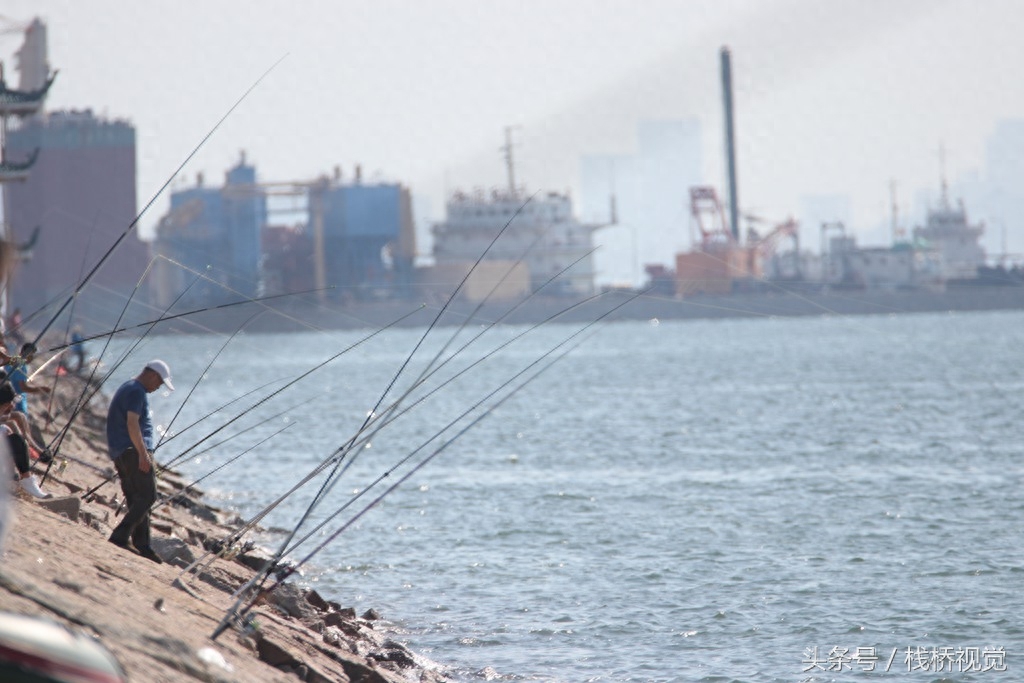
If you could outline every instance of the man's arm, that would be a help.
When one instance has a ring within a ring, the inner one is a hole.
[[[43,393],[50,393],[50,387],[45,385],[38,386],[33,384],[30,380],[27,379],[21,382],[20,391],[22,392],[34,394],[42,392]]]
[[[151,465],[151,458],[145,444],[140,424],[140,417],[138,413],[127,411],[127,423],[128,433],[134,447],[139,455],[139,470],[144,473],[149,472]]]

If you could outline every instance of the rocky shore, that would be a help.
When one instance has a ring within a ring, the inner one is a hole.
[[[94,637],[118,660],[126,681],[152,683],[254,681],[280,681],[394,683],[448,681],[444,668],[419,656],[389,637],[387,625],[372,609],[343,605],[289,582],[253,610],[251,628],[226,630],[215,642],[209,637],[232,604],[231,593],[251,577],[261,558],[257,549],[226,559],[216,558],[203,574],[182,576],[182,569],[234,531],[232,516],[203,502],[201,492],[184,490],[187,482],[171,470],[160,473],[160,494],[181,494],[176,503],[160,505],[153,514],[154,547],[166,562],[159,564],[107,543],[121,495],[116,480],[104,485],[85,501],[81,497],[114,472],[105,453],[105,397],[98,393],[67,436],[42,488],[55,497],[41,501],[18,494],[12,506],[14,518],[0,561],[0,612],[47,618],[72,631]],[[33,396],[32,413],[39,441],[47,444],[65,422],[85,383],[83,378],[69,375],[58,380],[49,412],[47,397]],[[35,464],[39,479],[47,466]]]

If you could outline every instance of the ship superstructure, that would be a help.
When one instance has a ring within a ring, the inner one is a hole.
[[[455,192],[446,204],[446,220],[433,226],[435,264],[442,268],[460,264],[472,264],[484,254],[484,261],[502,261],[514,264],[521,262],[527,268],[530,290],[535,291],[543,287],[546,294],[590,295],[594,290],[593,246],[592,233],[599,226],[580,223],[574,216],[572,202],[568,195],[552,192],[530,198],[524,192],[491,190],[490,194],[480,190],[473,193]],[[555,282],[544,286],[554,276],[559,276]],[[558,275],[571,264],[570,270]]]
[[[921,250],[931,252],[937,271],[937,279],[944,282],[960,280],[970,280],[978,277],[978,269],[985,264],[985,251],[978,241],[985,230],[982,224],[970,225],[962,200],[955,207],[950,204],[946,183],[943,181],[941,198],[939,206],[928,211],[926,225],[913,229],[913,236],[916,247]]]

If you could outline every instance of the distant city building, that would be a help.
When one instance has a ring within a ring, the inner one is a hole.
[[[26,180],[4,186],[8,214],[5,221],[14,242],[26,242],[39,228],[31,259],[16,270],[10,286],[10,305],[31,312],[71,293],[82,278],[137,218],[135,129],[128,121],[99,118],[90,110],[53,112],[28,118],[8,129],[6,152],[24,159],[39,150],[37,160]],[[150,252],[133,230],[118,246],[79,297],[75,309],[78,316],[101,325],[114,322],[147,266]]]
[[[850,197],[842,194],[809,194],[799,197],[799,212],[801,228],[801,245],[806,248],[819,253],[827,252],[828,242],[821,239],[823,225],[835,223],[841,223],[845,225],[854,225]]]
[[[651,263],[672,264],[672,255],[689,242],[687,205],[689,188],[702,183],[702,157],[701,126],[698,120],[649,120],[638,123],[636,152],[632,154],[584,156],[580,162],[581,195],[580,214],[584,220],[616,223],[599,234],[594,240],[604,247],[595,256],[598,280],[609,281],[638,280],[643,274],[643,267]],[[614,194],[617,217],[611,217],[610,198]],[[628,270],[622,266],[628,261]]]
[[[528,286],[512,286],[506,283],[502,291],[509,297],[518,295],[523,290],[535,291],[541,289],[548,295],[590,295],[594,290],[593,251],[592,234],[598,225],[582,223],[575,218],[571,199],[565,195],[552,192],[534,197],[528,202],[526,193],[494,190],[488,194],[481,190],[470,194],[457,192],[446,202],[446,220],[433,226],[435,270],[450,274],[451,291],[482,256],[492,267],[496,261],[507,264],[507,268],[479,268],[476,275],[491,280],[496,287],[504,275],[526,279]],[[481,287],[481,299],[490,289]],[[525,269],[516,269],[516,264],[524,265]],[[556,274],[558,279],[546,285]]]
[[[996,230],[999,241],[999,260],[1019,264],[1024,262],[1024,183],[1020,182],[1024,175],[1024,119],[1007,119],[999,122],[986,143],[984,183],[985,214]],[[973,202],[972,209],[978,211]]]

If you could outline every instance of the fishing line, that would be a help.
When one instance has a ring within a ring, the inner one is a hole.
[[[108,349],[112,338],[108,338],[86,382],[78,402],[65,425],[51,441],[48,447],[55,458],[65,437],[74,421],[88,403],[100,390],[104,384],[156,326],[152,325],[128,348],[100,381],[93,388],[92,383],[100,366],[100,362]],[[122,315],[124,314],[155,261],[152,259],[122,309]],[[191,288],[198,280],[193,280],[171,303],[166,310],[170,310]],[[52,458],[45,473],[48,474],[53,461]]]
[[[216,444],[212,444],[201,450],[193,454],[193,459],[198,458],[223,445],[251,431],[312,402],[321,398],[326,392],[320,392],[290,406],[251,425],[232,434]],[[181,459],[180,456],[166,465],[165,469],[171,467]]]
[[[83,342],[91,341],[108,337],[116,334],[134,329],[202,313],[221,310],[251,303],[263,302],[275,299],[301,295],[334,289],[333,286],[325,287],[266,296],[220,304],[164,316],[138,324],[125,326],[83,338]],[[71,347],[70,342],[50,347],[49,351],[56,351]],[[217,332],[193,321],[189,321],[206,332],[215,333]]]
[[[250,323],[266,311],[257,311],[240,325],[225,341],[220,348],[213,356],[190,389],[188,393],[179,405],[177,410],[158,440],[152,450],[154,451],[160,446],[164,439],[164,436],[171,428],[195,391],[206,376],[208,371],[231,342]]]
[[[605,295],[598,294],[583,301],[578,302],[524,331],[498,348],[493,350],[435,388],[398,412],[394,411],[399,402],[395,402],[373,417],[373,421],[384,420],[384,424],[372,433],[360,436],[351,447],[356,450],[372,439],[379,431],[410,411],[435,393],[441,390],[476,365],[484,361],[523,336],[572,309]],[[339,457],[340,448],[319,464],[298,483],[248,521],[244,525],[227,536],[220,544],[221,549],[229,548],[239,541],[242,537],[286,499],[329,466],[333,459]],[[177,580],[181,581],[183,575],[190,572],[204,561],[212,553],[208,552],[183,570]],[[346,463],[346,470],[352,464],[353,458]],[[442,363],[431,375],[441,368]]]
[[[47,410],[47,427],[54,421],[53,410],[53,405],[55,398],[58,385],[61,377],[61,373],[55,373],[54,383],[50,388]],[[98,215],[96,220],[94,220],[89,235],[82,257],[78,278],[80,280],[84,274],[86,263],[86,259],[98,226]],[[65,330],[64,339],[66,343],[70,336],[73,323],[77,300],[72,304],[69,313]]]
[[[407,455],[333,514],[322,522],[301,540],[288,549],[285,554],[290,553],[342,511],[415,455],[466,416],[482,403],[520,376],[525,371],[572,339],[597,323],[628,302],[624,301],[607,311],[539,358],[522,371],[508,380],[460,415],[411,453]],[[462,370],[443,384],[418,400],[393,419],[396,419],[440,389],[478,364],[488,359],[519,339],[575,307],[582,305],[604,295],[598,294],[556,314],[526,330],[504,343]]]
[[[345,445],[334,452],[343,451],[336,457],[332,455],[330,459],[335,460],[334,469],[326,478],[320,489],[315,495],[295,528],[282,544],[282,550],[319,504],[328,485],[335,476],[338,468],[351,446],[366,427],[425,340],[430,334],[470,277],[494,245],[521,212],[534,199],[536,192],[520,205],[479,256],[433,319],[398,369],[374,406],[368,413],[362,425]]]
[[[245,297],[245,294],[223,283],[217,281],[207,275],[164,255],[160,255],[157,257],[167,261],[188,272],[193,273],[231,293]],[[249,298],[249,302],[258,303],[266,309],[286,319],[310,330],[321,332],[326,332],[326,330],[306,321],[303,321],[275,308],[266,305],[254,299]]]
[[[197,458],[237,438],[250,431],[268,423],[292,411],[320,398],[325,392],[320,392],[280,411],[235,433],[219,442],[193,454],[193,458]],[[184,458],[184,454],[171,460],[165,465],[159,466],[164,470],[168,470],[180,462]]]
[[[133,231],[141,218],[162,194],[175,178],[214,134],[222,124],[248,96],[287,55],[279,59],[256,80],[238,99],[207,133],[179,165],[174,172],[157,191],[85,277],[78,285],[73,292],[37,335],[33,343],[37,345],[48,329],[78,295],[99,269],[127,236]]]
[[[100,366],[101,359],[109,347],[110,337],[106,342],[83,387],[83,391],[66,423],[51,440],[46,449],[52,454],[40,483],[45,483],[59,452],[64,440],[76,418],[92,398],[100,389],[104,383],[127,357],[131,350],[138,346],[149,331],[148,329],[131,348],[122,357],[120,362],[116,363],[102,380],[95,387],[90,394],[92,383]],[[127,300],[121,314],[123,316],[151,269],[156,259],[151,259],[145,270]],[[177,298],[184,295],[191,285]],[[179,299],[175,299],[171,306]]]
[[[207,478],[231,464],[258,447],[296,424],[295,422],[291,422],[228,460],[204,475],[195,480],[174,494],[165,496],[160,500],[154,503],[150,510],[151,512],[166,503],[178,498],[182,498],[192,490],[197,485]]]
[[[546,282],[536,291],[518,303],[468,341],[454,353],[425,375],[398,400],[379,413],[384,422],[375,426],[373,432],[358,440],[353,449],[357,454],[348,459],[338,476],[344,475],[353,464],[359,453],[358,447],[372,440],[382,430],[426,400],[431,396],[447,386],[474,367],[485,361],[527,334],[560,317],[569,311],[606,296],[602,293],[588,297],[561,310],[521,332],[476,360],[400,411],[396,415],[394,412],[402,401],[456,357],[484,334],[492,329],[535,294],[590,254],[581,257]]]
[[[366,513],[464,434],[492,413],[506,401],[552,366],[558,360],[573,349],[569,349],[560,357],[543,367],[517,387],[514,388],[413,468],[366,506],[345,524],[334,532],[300,561],[283,569],[276,582],[267,589],[260,589],[244,608],[238,610],[245,597],[240,597],[224,617],[211,636],[213,641],[233,623],[240,622],[259,600],[275,590],[319,552],[332,542]],[[506,386],[542,360],[596,322],[595,320],[529,365],[502,386]],[[235,593],[238,595],[248,590],[256,584],[255,577]],[[602,318],[618,308],[604,314]]]
[[[186,433],[192,428],[231,405],[275,383],[282,381],[285,378],[278,378],[250,390],[236,397],[207,413],[187,426],[175,433],[167,436],[171,432],[168,430],[164,433],[166,437],[161,445],[165,446],[176,438]]]

